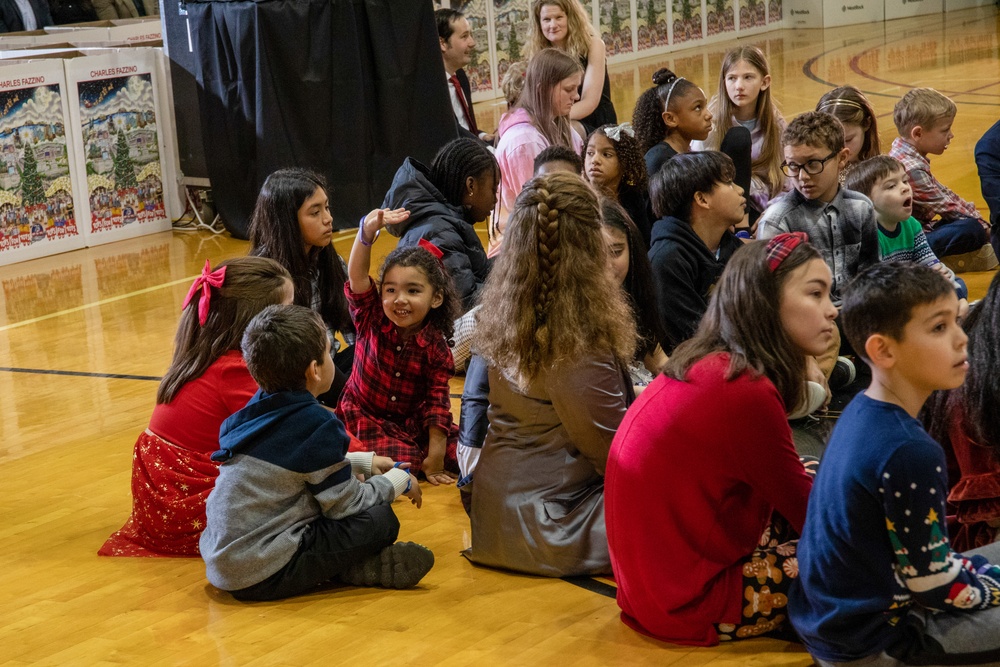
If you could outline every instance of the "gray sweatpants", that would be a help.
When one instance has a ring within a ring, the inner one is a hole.
[[[923,609],[912,609],[903,623],[910,625],[909,632],[917,631],[920,642],[915,639],[914,644],[921,644],[923,648],[911,647],[905,659],[893,657],[890,653],[899,655],[900,651],[894,647],[883,653],[848,662],[831,662],[814,658],[819,667],[900,667],[906,665],[1000,665],[1000,607],[993,607],[972,613],[936,613]],[[984,556],[993,564],[1000,564],[1000,543],[995,543],[967,552]]]

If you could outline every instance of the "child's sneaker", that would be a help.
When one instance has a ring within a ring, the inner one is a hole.
[[[840,356],[837,361],[828,381],[830,388],[834,391],[842,389],[853,383],[856,378],[856,370],[852,361],[846,357]]]
[[[799,408],[788,415],[788,420],[794,420],[801,419],[815,412],[821,408],[826,400],[826,389],[818,383],[809,380],[806,384],[806,390],[803,404],[799,406]]]
[[[385,548],[377,554],[366,559],[342,573],[340,579],[350,585],[366,587],[378,587],[398,589],[410,588],[416,585],[434,565],[434,554],[424,546],[410,542],[397,542]]]
[[[976,251],[957,255],[953,255],[942,258],[942,262],[956,273],[988,271],[998,267],[998,260],[991,245],[987,244]]]

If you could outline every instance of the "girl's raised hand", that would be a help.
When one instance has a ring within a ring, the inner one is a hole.
[[[366,233],[366,237],[374,239],[377,232],[386,226],[400,223],[406,220],[410,216],[409,211],[404,208],[396,209],[374,209],[366,215],[363,226]]]

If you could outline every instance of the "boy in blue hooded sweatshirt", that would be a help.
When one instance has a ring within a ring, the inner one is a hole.
[[[302,594],[332,580],[360,586],[414,587],[433,565],[433,554],[423,546],[406,542],[395,543],[400,525],[390,505],[398,495],[405,495],[419,508],[422,494],[415,478],[402,465],[370,452],[348,453],[349,439],[340,420],[315,399],[329,389],[334,374],[326,327],[313,311],[296,305],[267,307],[250,322],[241,343],[248,369],[261,388],[247,405],[221,424],[220,449],[211,458],[221,463],[215,487],[207,501],[207,525],[199,543],[210,583],[243,601],[274,600]]]

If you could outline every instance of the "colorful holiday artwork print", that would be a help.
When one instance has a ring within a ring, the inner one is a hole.
[[[744,30],[757,27],[761,27],[766,25],[766,6],[763,0],[740,0],[740,29]]]
[[[783,18],[783,5],[782,0],[770,0],[768,7],[768,23],[773,23],[780,22]]]
[[[497,80],[502,82],[505,74],[511,63],[526,59],[526,47],[530,34],[530,27],[533,20],[528,0],[494,0],[494,25],[496,40]]]
[[[683,42],[701,39],[703,35],[703,16],[700,2],[693,0],[673,0],[673,43],[677,44]]]
[[[83,144],[91,218],[91,232],[103,232],[135,223],[139,224],[166,219],[151,73],[78,82]]]
[[[21,248],[78,235],[74,209],[63,105],[59,85],[43,85],[34,87],[0,91],[0,252]]]
[[[733,0],[709,0],[706,19],[708,36],[735,31],[735,16]]]
[[[637,28],[638,50],[643,50],[652,48],[669,46],[669,33],[667,19],[668,8],[665,0],[639,0],[637,6]]]
[[[602,38],[607,48],[607,56],[633,52],[632,35],[631,9],[629,0],[600,0],[599,5],[600,24],[599,29]]]
[[[490,54],[490,36],[488,24],[488,8],[485,0],[458,0],[452,2],[452,8],[463,13],[469,23],[476,45],[473,51],[470,63],[463,68],[469,79],[471,91],[476,92],[489,91],[494,88],[491,71]]]

